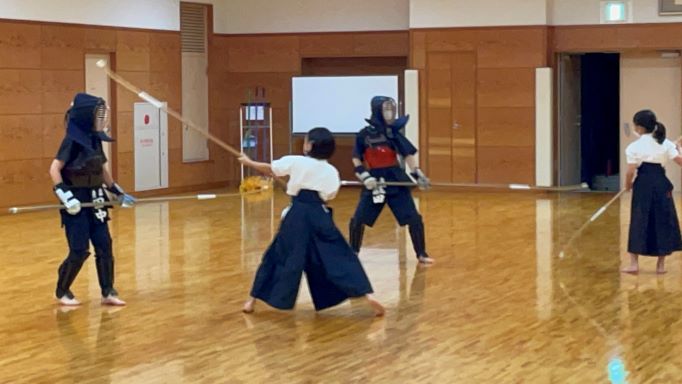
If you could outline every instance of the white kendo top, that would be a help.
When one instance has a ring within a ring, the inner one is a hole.
[[[333,199],[336,195],[341,185],[339,173],[336,168],[326,161],[304,156],[285,156],[272,162],[271,167],[275,176],[290,176],[287,188],[287,194],[291,196],[297,196],[299,191],[304,189],[318,191],[321,199],[325,201]]]
[[[640,165],[644,162],[651,163],[664,164],[680,155],[674,143],[667,139],[660,145],[651,134],[644,134],[637,140],[629,145],[626,149],[627,164],[633,164]]]

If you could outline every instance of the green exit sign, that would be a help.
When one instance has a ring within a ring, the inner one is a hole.
[[[601,1],[601,23],[624,23],[631,22],[631,1]]]

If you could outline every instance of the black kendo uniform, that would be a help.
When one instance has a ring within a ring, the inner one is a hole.
[[[391,97],[377,96],[371,100],[372,117],[366,121],[370,124],[357,134],[352,158],[361,160],[367,167],[363,165],[355,168],[356,175],[362,180],[372,177],[379,181],[392,182],[412,182],[398,160],[398,156],[404,157],[416,154],[417,150],[402,132],[410,116],[403,116],[390,125],[384,121],[382,109],[385,102],[396,103]],[[424,228],[422,217],[417,210],[408,187],[400,186],[381,187],[380,182],[378,187],[371,190],[363,188],[358,205],[349,225],[350,243],[356,254],[360,251],[365,225],[372,227],[387,202],[400,226],[408,225],[414,249],[418,258],[428,256],[426,252]],[[412,175],[422,187],[428,185],[428,180],[421,171],[415,169]]]
[[[75,198],[81,203],[103,203],[109,199],[103,187],[104,183],[103,173],[106,160],[101,141],[114,141],[104,133],[95,131],[96,111],[104,107],[105,103],[103,99],[79,92],[75,97],[72,107],[67,113],[67,132],[55,158],[65,163],[61,173],[63,182],[54,187],[55,192],[68,208]],[[62,225],[65,229],[69,250],[68,256],[59,267],[56,293],[57,299],[62,297],[75,298],[70,288],[85,261],[89,255],[89,243],[92,242],[95,252],[97,274],[103,297],[118,295],[114,287],[114,261],[112,251],[112,241],[108,227],[109,215],[107,207],[77,208],[73,214],[64,209],[60,210]],[[120,197],[127,196],[115,183],[109,190]]]

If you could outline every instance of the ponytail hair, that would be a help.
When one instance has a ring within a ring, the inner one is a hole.
[[[666,138],[666,128],[663,123],[657,122],[656,123],[656,127],[653,133],[653,136],[659,144],[663,144]]]
[[[653,111],[649,110],[641,110],[634,115],[633,120],[634,124],[641,127],[645,129],[646,133],[651,133],[653,137],[659,144],[663,144],[666,138],[666,130],[665,126],[661,123],[657,121],[657,118]]]

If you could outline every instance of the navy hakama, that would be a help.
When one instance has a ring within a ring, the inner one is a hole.
[[[633,187],[633,193],[631,207],[631,219],[629,233],[628,252],[644,256],[665,256],[682,249],[682,243],[678,218],[676,212],[672,195],[673,186],[666,176],[664,168],[659,164],[643,162],[640,166]]]
[[[331,210],[327,207],[316,191],[302,190],[292,200],[291,207],[282,221],[279,231],[269,248],[265,253],[256,275],[251,293],[252,297],[259,299],[278,309],[292,309],[295,305],[302,273],[305,272],[313,302],[316,310],[322,310],[336,305],[351,297],[360,297],[373,292],[368,278],[358,258],[333,222]]]

